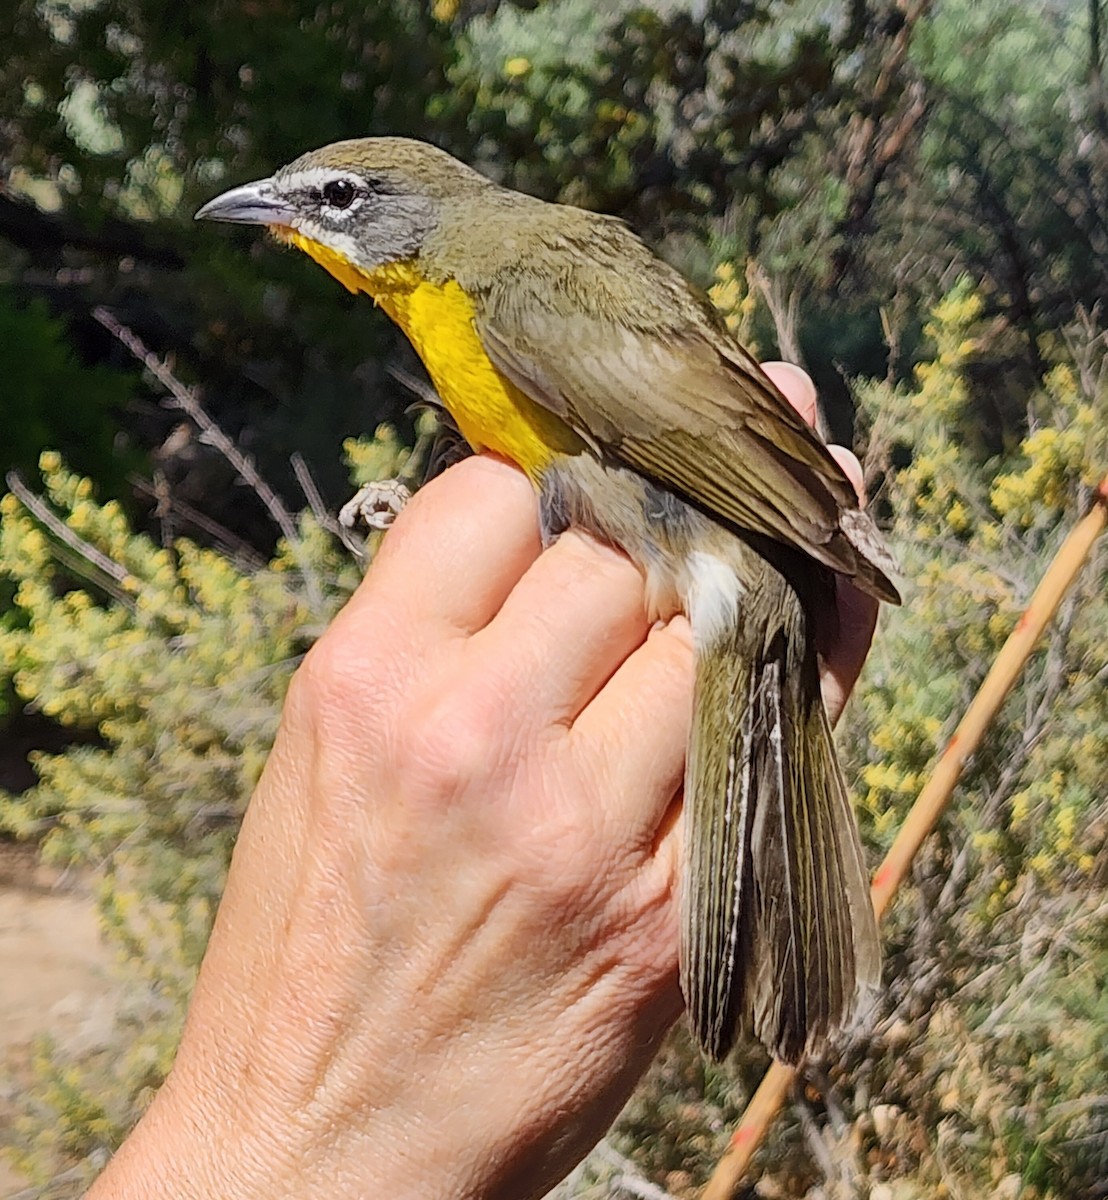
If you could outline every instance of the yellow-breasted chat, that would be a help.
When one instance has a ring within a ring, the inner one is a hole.
[[[307,153],[269,178],[234,188],[204,205],[197,217],[258,224],[309,254],[351,291],[368,293],[408,335],[452,417],[473,449],[495,451],[520,465],[539,492],[543,538],[549,541],[572,524],[622,548],[645,574],[650,613],[663,618],[683,609],[692,626],[696,663],[694,717],[686,770],[681,975],[692,1026],[706,1053],[722,1058],[745,1027],[785,1061],[819,1050],[832,1030],[848,1022],[880,977],[880,950],[858,834],[820,693],[815,626],[833,610],[836,571],[879,599],[899,603],[884,542],[837,463],[729,332],[707,300],[617,219],[506,190],[433,146],[398,137],[344,141]]]

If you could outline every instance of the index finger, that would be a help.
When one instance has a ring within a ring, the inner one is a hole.
[[[467,636],[483,628],[495,616],[510,592],[541,551],[536,495],[531,484],[517,467],[483,454],[466,458],[420,489],[401,512],[387,534],[363,582],[342,612],[343,621],[376,620],[382,605],[401,609],[409,627],[424,627],[429,640],[442,637],[444,624],[450,632]]]
[[[781,361],[769,361],[761,364],[762,369],[809,426],[815,427],[818,415],[818,397],[814,382],[805,370],[794,364]]]

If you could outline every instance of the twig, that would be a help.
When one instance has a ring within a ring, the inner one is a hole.
[[[328,511],[308,466],[301,454],[297,452],[291,456],[291,464],[297,480],[315,518],[321,527],[336,536],[341,536],[341,527],[335,516]]]
[[[821,1133],[806,1101],[802,1100],[796,1105],[796,1110],[802,1130],[810,1151],[827,1183],[832,1183],[838,1174],[830,1150]]]
[[[615,1168],[619,1173],[613,1181],[614,1186],[641,1200],[675,1200],[672,1194],[652,1183],[639,1172],[632,1161],[620,1153],[606,1139],[596,1146],[596,1155]]]
[[[871,897],[879,920],[907,873],[918,850],[947,805],[967,760],[975,751],[996,714],[1108,522],[1108,476],[1098,488],[1090,511],[1074,526],[1053,559],[1017,625],[1005,643],[936,764],[872,882]],[[702,1200],[732,1200],[767,1130],[784,1103],[798,1069],[774,1061],[760,1083],[702,1195]]]
[[[6,476],[7,487],[33,516],[55,537],[78,555],[79,563],[69,560],[71,565],[79,568],[81,563],[91,566],[108,578],[111,584],[102,579],[93,577],[92,581],[108,590],[123,603],[133,605],[133,598],[120,590],[131,574],[123,565],[110,558],[78,535],[59,517],[50,508],[42,498],[30,490],[16,471],[11,471]]]
[[[987,797],[980,813],[981,826],[988,827],[992,825],[1010,794],[1012,784],[1026,765],[1028,757],[1042,736],[1049,717],[1049,711],[1061,687],[1061,670],[1055,672],[1057,679],[1048,678],[1042,699],[1035,712],[1026,716],[1023,737],[1017,753],[1007,756],[999,776],[991,786],[986,786]],[[946,912],[953,908],[967,879],[974,852],[972,841],[968,839],[959,849],[934,906],[935,912]],[[1057,660],[1055,639],[1051,638],[1047,659],[1053,657]]]
[[[92,315],[128,349],[169,393],[173,406],[186,413],[202,431],[202,440],[215,447],[258,496],[292,550],[304,578],[310,606],[317,612],[322,603],[322,590],[314,571],[304,555],[295,519],[276,493],[259,473],[252,459],[242,451],[206,411],[200,402],[196,390],[185,385],[176,377],[165,362],[152,353],[132,331],[121,323],[104,306],[96,306]]]
[[[228,554],[234,556],[236,561],[251,569],[257,569],[264,566],[265,559],[245,540],[220,523],[166,490],[137,475],[133,475],[128,478],[132,486],[155,499],[159,505],[165,505],[182,519],[216,540]]]

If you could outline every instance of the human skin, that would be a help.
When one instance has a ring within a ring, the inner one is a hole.
[[[692,651],[684,618],[654,628],[645,620],[642,577],[620,553],[572,531],[543,551],[533,490],[517,469],[489,457],[464,461],[421,490],[396,521],[365,580],[294,676],[271,757],[249,805],[173,1072],[143,1119],[94,1185],[88,1200],[263,1200],[372,1197],[524,1200],[541,1196],[580,1160],[619,1110],[682,1008],[677,979],[679,796],[691,707]],[[869,648],[877,605],[841,582],[839,637],[824,649],[824,697],[836,720]],[[803,372],[774,365],[774,378],[801,412],[814,420],[815,394]],[[834,450],[856,484],[862,474],[848,451]]]

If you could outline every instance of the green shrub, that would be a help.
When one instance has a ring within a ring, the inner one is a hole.
[[[19,303],[10,290],[0,287],[0,411],[3,415],[4,436],[0,442],[0,490],[3,476],[11,469],[32,470],[43,447],[56,447],[76,470],[94,477],[112,494],[121,494],[127,472],[139,465],[140,455],[120,452],[117,443],[120,413],[134,393],[136,376],[101,366],[85,366],[76,356],[65,322],[52,316],[43,300]]]
[[[48,858],[97,871],[100,914],[130,985],[111,1046],[76,1061],[44,1045],[16,1127],[2,1134],[20,1166],[41,1181],[77,1163],[72,1195],[123,1137],[166,1072],[221,888],[238,819],[267,754],[291,669],[354,584],[356,572],[310,515],[269,563],[249,566],[183,541],[165,549],[132,530],[118,505],[95,501],[90,485],[46,454],[41,469],[50,506],[85,551],[67,550],[10,495],[0,509],[0,573],[14,583],[18,619],[0,630],[0,672],[10,675],[20,699],[99,739],[35,761],[39,783],[24,795],[0,797],[0,828],[40,840]],[[1108,1036],[1103,980],[1108,974],[1108,688],[1104,687],[1108,546],[1103,541],[965,773],[950,809],[886,922],[886,992],[870,1023],[812,1068],[762,1157],[765,1194],[818,1197],[861,1194],[999,1196],[1041,1200],[1096,1196],[1108,1161]],[[1108,467],[1108,378],[1104,338],[1086,326],[1047,346],[1054,365],[1028,403],[1028,432],[1013,453],[996,459],[964,431],[975,419],[972,363],[989,349],[990,329],[972,289],[960,284],[937,309],[927,330],[933,349],[912,386],[858,385],[871,465],[885,484],[874,504],[889,515],[905,578],[905,608],[888,612],[840,736],[872,857],[886,849],[952,727],[1022,612],[1044,568]],[[688,1197],[708,1174],[766,1061],[749,1046],[722,1068],[703,1065],[678,1029],[609,1139],[559,1194],[599,1197],[642,1175]],[[349,452],[359,478],[395,474],[405,453],[392,431]]]

